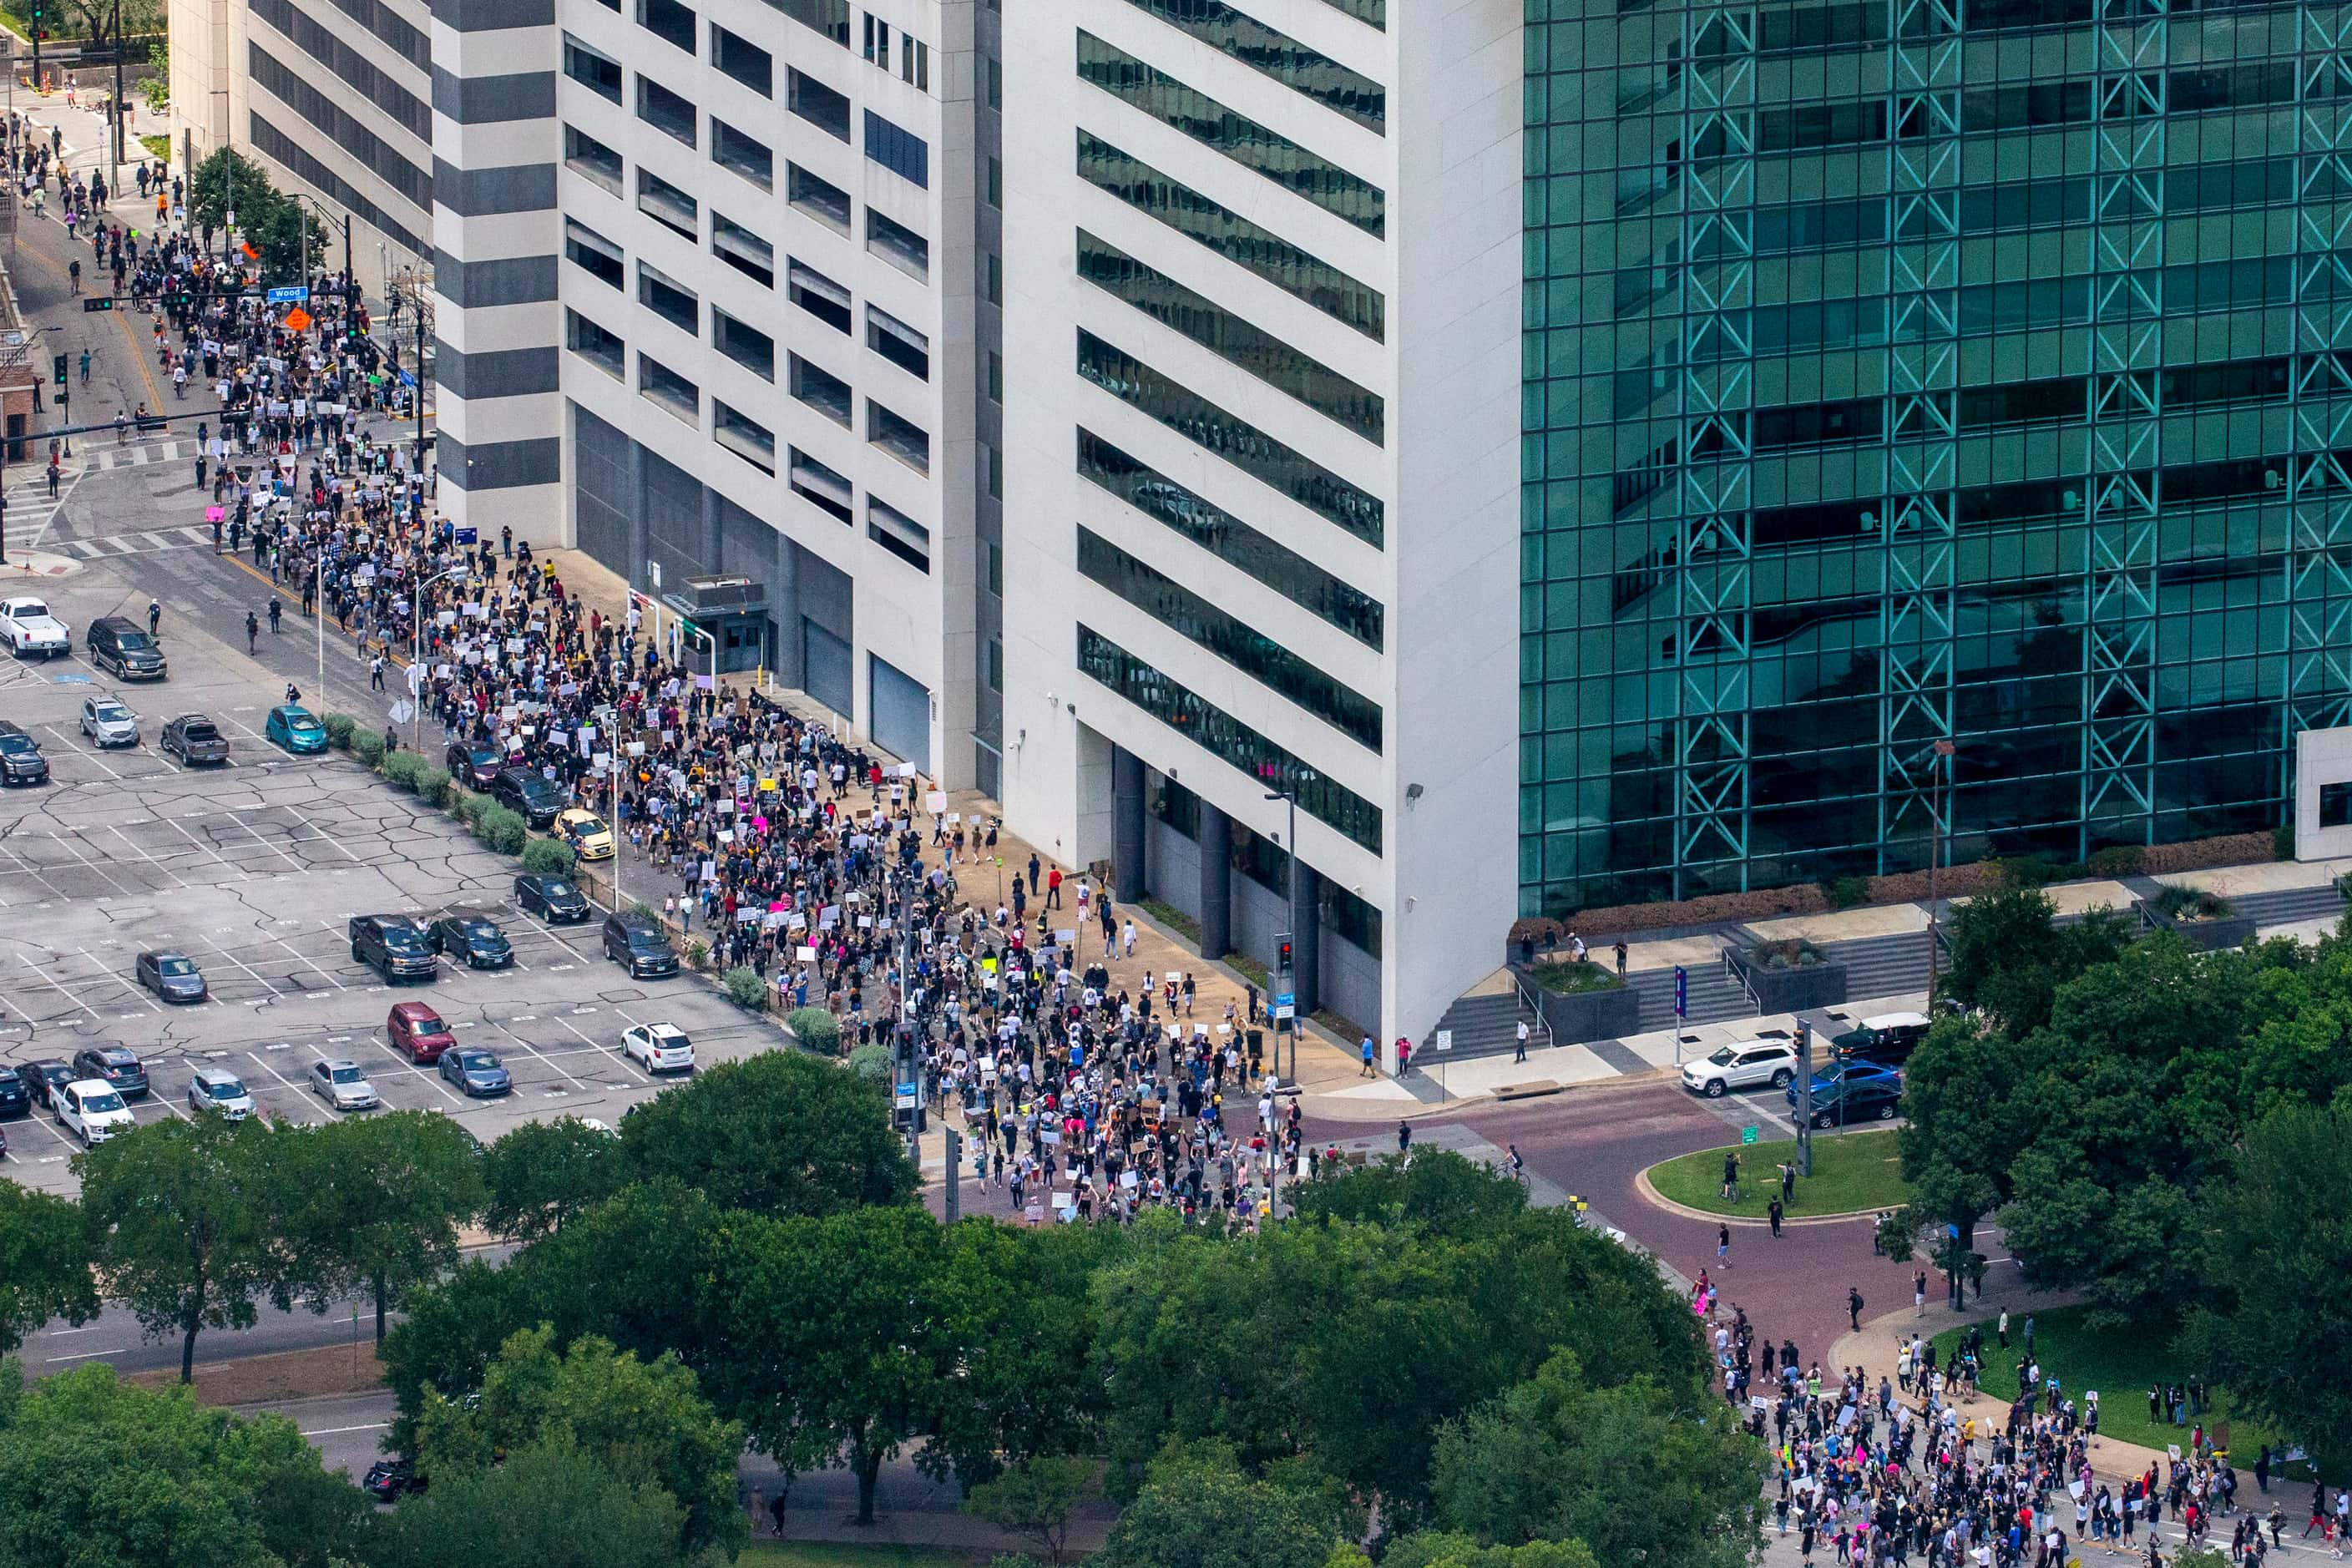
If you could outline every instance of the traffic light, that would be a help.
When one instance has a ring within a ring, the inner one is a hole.
[[[85,297],[82,303],[85,313],[110,312],[115,309],[115,299],[110,296],[98,296],[94,297]]]
[[[55,384],[61,388],[67,386],[68,375],[68,355],[63,353],[58,353],[53,355],[53,376]]]
[[[1294,947],[1292,939],[1286,936],[1280,939],[1277,945],[1277,973],[1285,974],[1291,973],[1293,969]]]

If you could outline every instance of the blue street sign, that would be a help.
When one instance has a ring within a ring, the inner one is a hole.
[[[1295,992],[1289,991],[1283,991],[1276,994],[1274,999],[1277,1006],[1295,1006]]]
[[[899,1109],[912,1109],[918,1105],[919,1099],[919,1088],[918,1083],[910,1081],[897,1084],[896,1103]]]
[[[415,377],[413,372],[403,368],[399,373],[399,384],[405,386],[415,385]]]
[[[460,545],[472,545],[478,542],[478,530],[470,525],[456,528],[454,534],[455,542]]]
[[[1677,964],[1675,969],[1675,1015],[1678,1020],[1686,1019],[1688,976],[1686,967]]]
[[[306,302],[310,295],[307,286],[270,287],[267,296],[268,302],[272,304]]]

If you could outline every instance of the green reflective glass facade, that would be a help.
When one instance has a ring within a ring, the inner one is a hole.
[[[1924,868],[1941,811],[1950,861],[2038,852],[2072,861],[2098,848],[2268,829],[2284,819],[2296,731],[2347,722],[2352,650],[2352,12],[2337,5],[2185,5],[2153,0],[1896,0],[1822,6],[1528,0],[1520,885],[1528,913]]]

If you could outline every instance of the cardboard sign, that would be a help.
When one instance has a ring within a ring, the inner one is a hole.
[[[926,798],[926,808],[935,814],[945,811],[948,796],[944,791],[928,792]],[[955,820],[950,816],[950,821]]]
[[[814,962],[817,956],[816,949],[813,946],[802,945],[796,949],[796,960],[803,963]],[[793,917],[794,924],[801,923],[798,917]]]

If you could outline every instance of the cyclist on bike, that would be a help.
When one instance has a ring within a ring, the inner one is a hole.
[[[1514,1142],[1507,1146],[1506,1164],[1507,1172],[1513,1180],[1525,1182],[1525,1163]]]
[[[259,625],[257,616],[249,610],[246,623],[248,643],[248,655],[257,653],[257,636]]]
[[[275,634],[281,630],[280,624],[282,614],[282,605],[280,601],[274,594],[268,605],[268,615],[271,631]]]

